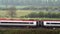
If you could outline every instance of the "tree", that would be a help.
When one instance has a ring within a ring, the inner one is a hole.
[[[38,15],[40,16],[37,16],[41,18],[45,16],[44,13],[44,12],[39,12]]]
[[[8,9],[9,10],[8,13],[11,18],[17,17],[16,16],[16,10],[15,6],[13,6]]]
[[[28,14],[28,17],[33,18],[39,17],[37,16],[39,15],[35,12],[30,13],[32,14]]]

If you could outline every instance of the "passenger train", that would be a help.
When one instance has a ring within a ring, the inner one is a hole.
[[[25,26],[38,27],[60,27],[60,20],[22,20],[10,19],[0,19],[0,26]]]

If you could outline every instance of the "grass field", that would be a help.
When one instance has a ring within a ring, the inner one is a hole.
[[[33,12],[32,10],[17,10],[16,13],[17,13],[17,17],[24,16],[29,14]]]
[[[24,16],[29,14],[34,11],[30,10],[16,10],[16,16],[20,18],[20,16]],[[8,14],[8,10],[0,10],[0,17],[3,18],[1,17],[6,18],[7,16],[10,17]]]
[[[60,29],[54,29],[56,30],[52,29],[47,29],[41,28],[43,29],[11,29],[7,30],[9,29],[4,30],[6,29],[0,30],[0,34],[60,34]]]
[[[21,16],[24,16],[29,14],[33,12],[35,12],[37,11],[29,10],[16,10],[16,17],[20,19],[25,19],[30,20],[28,19],[40,20],[60,20],[60,18],[21,18]],[[0,18],[11,18],[8,14],[8,10],[0,10]],[[37,13],[38,13],[39,12],[37,12]]]
[[[19,19],[31,20],[60,20],[60,18],[21,18]]]

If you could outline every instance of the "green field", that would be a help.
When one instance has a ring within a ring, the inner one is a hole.
[[[29,14],[33,12],[35,12],[37,11],[29,10],[16,10],[16,17],[15,18],[23,19],[30,20],[28,19],[40,20],[60,20],[60,18],[23,18],[20,16],[24,16]],[[8,10],[0,10],[0,18],[11,18],[8,14]],[[37,13],[38,13],[39,12],[37,12]]]
[[[21,18],[19,17],[27,15],[33,12],[33,10],[16,10],[16,17]],[[10,18],[10,16],[8,14],[8,10],[0,10],[0,17],[3,18],[8,18],[6,17]]]
[[[21,18],[19,19],[31,20],[60,20],[60,18]]]
[[[54,29],[56,30],[52,29],[47,29],[41,28],[43,29],[6,29],[0,30],[0,34],[60,34],[60,29]]]
[[[33,12],[32,10],[17,10],[16,13],[17,13],[17,17],[24,16],[29,14]]]

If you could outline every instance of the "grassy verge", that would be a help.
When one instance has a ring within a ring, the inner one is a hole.
[[[19,19],[31,20],[60,20],[60,18],[21,18]]]
[[[31,30],[33,29],[29,30],[25,30],[18,29],[14,30],[0,30],[0,34],[60,34],[60,30],[56,30],[48,29],[39,29]]]

